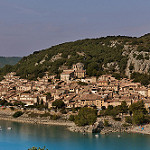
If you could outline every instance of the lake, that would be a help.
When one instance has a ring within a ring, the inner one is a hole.
[[[94,134],[88,134],[84,135],[81,133],[75,133],[68,131],[65,127],[57,126],[38,125],[28,124],[19,123],[15,122],[3,121],[0,120],[0,125],[2,130],[0,132],[0,150],[28,150],[28,148],[30,148],[34,146],[38,147],[42,147],[47,146],[45,147],[49,150],[150,150],[150,135],[134,134],[129,134],[125,133],[121,134],[117,133],[108,135],[99,135],[98,139]],[[7,127],[12,127],[12,130],[8,130]],[[117,136],[120,135],[120,137]]]

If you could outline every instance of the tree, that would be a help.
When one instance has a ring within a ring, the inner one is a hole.
[[[52,107],[53,106],[59,109],[60,108],[64,107],[65,105],[63,101],[61,100],[56,100],[52,103]]]
[[[144,105],[144,102],[143,101],[139,101],[130,105],[129,109],[132,113],[136,113],[136,115],[139,111],[140,112],[144,114],[147,114],[147,111]]]
[[[23,116],[23,112],[22,111],[18,111],[14,113],[13,116],[15,118],[17,118],[21,116],[22,114]]]
[[[141,112],[137,112],[139,113],[135,113],[134,112],[133,117],[132,123],[136,125],[140,125],[144,123],[145,121],[145,117],[143,113]]]
[[[120,110],[120,113],[122,113],[122,117],[124,113],[128,113],[128,107],[126,101],[122,101],[120,107],[119,106]]]
[[[40,148],[39,146],[39,148],[35,147],[33,147],[27,150],[47,150],[49,149],[45,149],[45,145],[44,148]]]
[[[0,105],[4,106],[8,105],[8,102],[5,100],[0,100]]]
[[[106,109],[111,110],[113,109],[113,105],[108,105],[108,108]]]
[[[97,111],[91,108],[83,107],[85,108],[81,108],[79,111],[78,115],[75,116],[75,124],[77,124],[79,126],[91,125],[95,123],[97,118]]]

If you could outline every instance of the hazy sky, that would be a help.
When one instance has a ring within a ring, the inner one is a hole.
[[[150,32],[150,0],[0,0],[0,56],[23,56],[31,54],[33,51],[42,49],[50,47],[54,45],[68,41],[72,41],[80,39],[88,38],[92,38],[110,35],[117,35],[140,36]]]

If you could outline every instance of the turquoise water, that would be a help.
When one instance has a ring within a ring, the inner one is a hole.
[[[96,138],[95,135],[89,134],[85,135],[85,136],[79,133],[74,133],[70,132],[66,129],[63,127],[57,126],[35,125],[18,123],[14,122],[4,121],[0,121],[0,126],[4,130],[0,131],[0,150],[27,150],[27,149],[32,147],[33,146],[41,147],[45,146],[50,150],[150,150],[150,136],[146,135],[136,134],[121,134],[121,138],[118,138],[118,134],[114,134],[103,136],[99,136],[99,138]],[[7,130],[7,126],[8,127],[12,126],[12,130]]]

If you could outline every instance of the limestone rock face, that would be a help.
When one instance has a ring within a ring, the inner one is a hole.
[[[128,55],[128,59],[127,66],[125,72],[128,77],[130,77],[131,73],[136,72],[149,74],[150,68],[150,59],[141,59],[144,58],[148,56],[149,58],[150,54],[149,52],[142,52],[144,51],[140,52],[132,50],[130,54]],[[131,70],[130,66],[133,66]]]
[[[85,133],[83,132],[92,133],[99,133],[103,128],[103,122],[99,120],[97,120],[93,125],[81,126],[82,127],[75,125],[68,128],[69,130],[74,132],[78,132]]]

